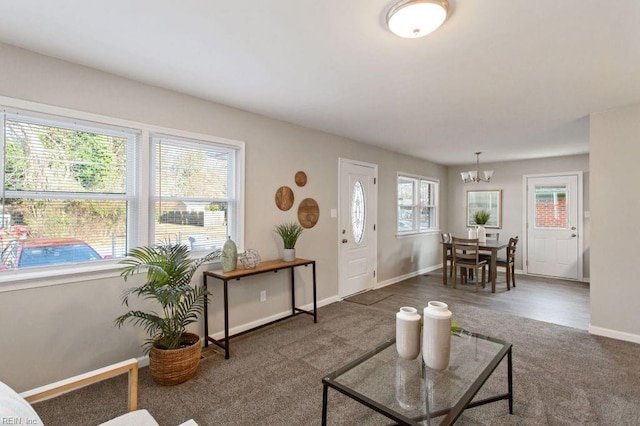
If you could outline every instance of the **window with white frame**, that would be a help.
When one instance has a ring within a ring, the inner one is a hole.
[[[237,227],[236,155],[237,151],[224,146],[168,136],[153,135],[152,141],[154,164],[154,194],[153,213],[154,233],[156,242],[167,241],[175,241],[188,244],[193,251],[221,249],[228,235],[235,239]]]
[[[4,162],[0,174],[1,201],[0,210],[0,281],[21,280],[42,272],[62,275],[72,272],[96,270],[124,257],[130,248],[167,241],[186,244],[194,251],[220,249],[227,236],[241,240],[243,143],[177,131],[152,126],[78,112],[77,119],[73,111],[44,106],[43,112],[0,109],[0,158]],[[140,153],[149,153],[147,158],[140,158]],[[97,117],[105,122],[92,121]]]
[[[130,213],[130,202],[135,197],[132,166],[138,132],[106,126],[73,122],[64,119],[17,113],[2,113],[0,149],[5,163],[0,179],[2,186],[2,200],[0,220],[0,269],[5,271],[33,267],[45,267],[123,257],[127,250],[127,220]]]
[[[398,215],[397,230],[399,234],[422,232],[437,229],[438,201],[438,180],[404,174],[399,174],[397,182],[398,210]]]

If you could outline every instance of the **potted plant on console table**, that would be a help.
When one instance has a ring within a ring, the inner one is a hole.
[[[299,223],[295,222],[288,222],[276,226],[275,231],[282,239],[284,247],[283,256],[283,261],[291,261],[295,260],[295,245],[299,237],[303,231],[303,227]]]
[[[186,331],[186,327],[197,320],[197,316],[203,312],[208,294],[202,286],[191,286],[191,280],[198,267],[204,263],[221,257],[221,250],[214,251],[201,258],[191,259],[189,247],[181,244],[164,243],[154,246],[145,246],[132,249],[120,263],[126,265],[121,274],[125,281],[134,274],[146,269],[146,282],[140,286],[131,288],[125,291],[122,297],[122,303],[128,307],[129,298],[135,296],[157,302],[162,309],[162,316],[154,311],[146,312],[138,310],[132,310],[115,319],[116,326],[120,327],[126,322],[143,327],[149,337],[143,347],[150,356],[149,367],[153,380],[162,385],[174,385],[187,381],[196,373],[202,349],[199,336]]]

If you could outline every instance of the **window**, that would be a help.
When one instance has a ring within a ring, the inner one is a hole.
[[[2,130],[3,142],[0,148],[5,161],[4,170],[0,178],[2,182],[2,200],[0,220],[0,269],[4,270],[92,261],[122,257],[127,251],[127,218],[130,208],[130,201],[134,197],[131,170],[137,136],[136,132],[95,125],[86,125],[58,120],[6,113],[2,117]]]
[[[406,175],[398,175],[398,222],[397,229],[399,234],[422,232],[437,229],[438,181],[431,179],[416,176]]]
[[[154,200],[153,215],[155,242],[169,240],[188,244],[193,251],[221,249],[228,235],[235,239],[237,232],[236,220],[237,202],[235,171],[236,159],[236,150],[210,144],[205,144],[183,139],[161,136],[153,136],[154,164]]]
[[[0,158],[5,159],[0,174],[0,282],[27,280],[31,278],[111,269],[133,247],[168,241],[186,244],[194,251],[220,249],[228,234],[242,246],[243,143],[238,142],[56,108],[32,104],[37,112],[0,110]],[[65,277],[55,282],[68,282]]]

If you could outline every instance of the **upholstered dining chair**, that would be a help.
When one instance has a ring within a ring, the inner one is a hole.
[[[473,271],[475,278],[475,289],[478,290],[478,286],[479,270],[482,269],[482,286],[485,287],[487,261],[480,258],[478,239],[467,239],[452,237],[453,271],[453,288],[456,288],[457,280],[457,274],[458,268]],[[465,275],[461,272],[461,277]]]
[[[518,236],[510,238],[509,243],[506,249],[506,258],[502,258],[498,257],[496,260],[496,265],[498,266],[505,267],[506,273],[507,289],[510,290],[510,286],[516,287],[515,278],[515,258],[516,246],[519,240]]]
[[[444,269],[443,272],[445,275],[449,270],[449,277],[451,277],[453,272],[453,259],[452,248],[445,245],[447,243],[452,243],[452,237],[451,233],[441,233],[441,239],[443,244],[443,248],[446,252],[446,262],[443,266]]]

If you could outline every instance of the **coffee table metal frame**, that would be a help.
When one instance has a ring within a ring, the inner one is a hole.
[[[504,345],[503,346],[453,407],[428,413],[424,416],[419,418],[409,418],[399,413],[340,383],[336,379],[348,371],[358,366],[395,343],[395,337],[383,343],[346,365],[333,372],[322,379],[323,387],[322,425],[327,425],[328,388],[330,387],[341,393],[402,425],[422,425],[424,420],[445,416],[439,424],[448,425],[455,423],[465,409],[503,400],[508,400],[510,414],[513,414],[512,357],[512,345],[502,340],[474,333],[467,332],[470,336]],[[471,401],[504,358],[507,355],[508,369],[507,377],[508,385],[508,392],[476,401]]]

